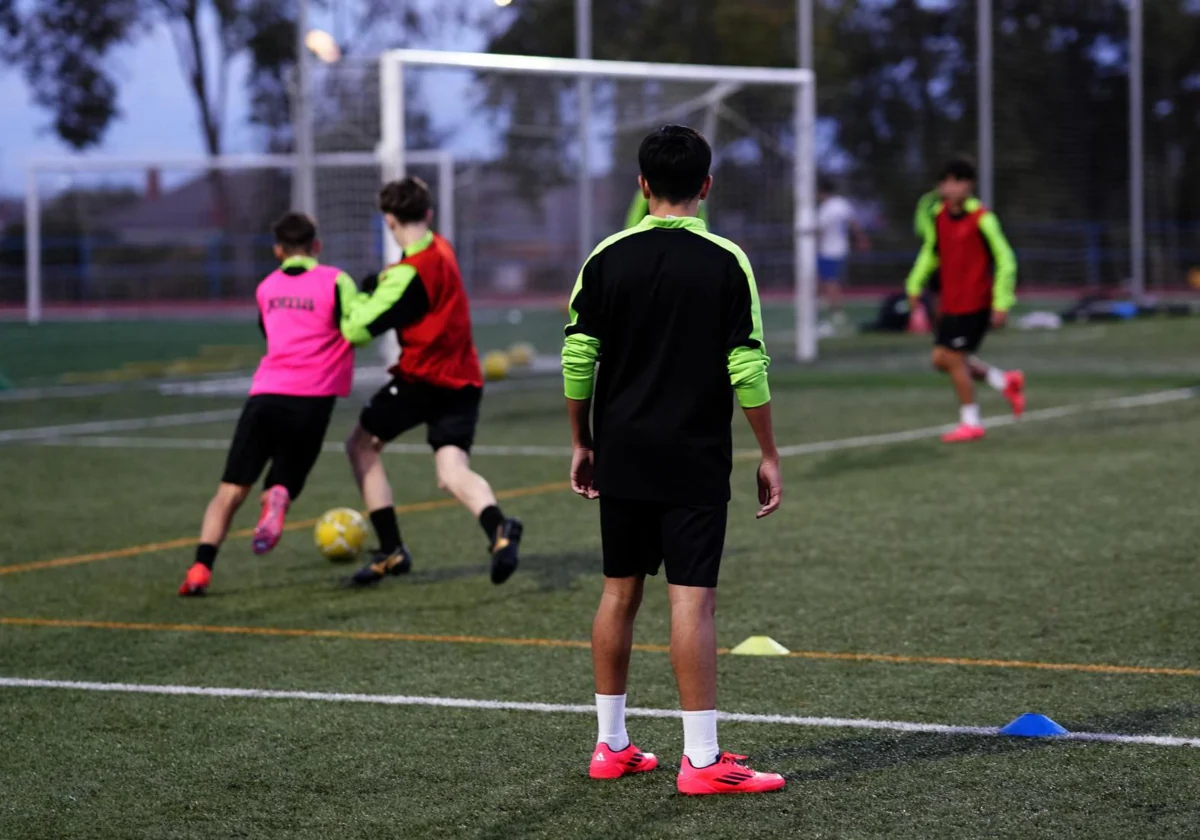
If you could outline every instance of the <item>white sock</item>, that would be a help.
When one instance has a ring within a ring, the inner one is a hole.
[[[619,751],[628,747],[630,743],[626,728],[625,716],[626,702],[626,695],[607,695],[595,694],[598,719],[598,741],[605,744],[614,751]]]
[[[961,405],[960,409],[960,419],[962,424],[975,427],[981,426],[981,419],[978,404]]]
[[[1006,389],[1007,383],[1005,371],[995,367],[989,366],[987,371],[986,380],[988,385],[997,391],[1002,392]]]
[[[699,768],[713,764],[719,756],[717,737],[716,710],[708,711],[682,711],[684,730],[684,754],[695,768]]]

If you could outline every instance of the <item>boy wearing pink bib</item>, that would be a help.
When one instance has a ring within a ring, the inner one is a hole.
[[[262,498],[262,511],[251,543],[255,554],[266,554],[279,542],[288,505],[299,495],[321,450],[336,399],[350,394],[354,359],[353,347],[342,333],[343,320],[358,293],[353,279],[338,269],[318,264],[320,245],[315,224],[308,216],[291,212],[276,223],[274,251],[282,266],[261,282],[256,292],[260,326],[268,346],[253,378],[249,396],[232,439],[222,480],[205,513],[195,560],[178,592],[186,597],[206,594],[217,552],[227,534],[232,518],[269,462]]]

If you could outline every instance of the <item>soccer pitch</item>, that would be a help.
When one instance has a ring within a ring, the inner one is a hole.
[[[1200,453],[1199,322],[1163,320],[992,336],[983,356],[1029,375],[1030,416],[1018,425],[1002,419],[981,443],[949,449],[936,436],[956,415],[948,382],[926,370],[927,340],[903,335],[828,340],[814,369],[777,364],[772,379],[778,440],[786,453],[784,509],[756,523],[752,458],[738,459],[718,614],[723,748],[748,754],[758,767],[788,775],[781,794],[689,800],[674,793],[682,741],[667,651],[666,584],[652,579],[637,630],[630,689],[632,738],[664,760],[660,771],[606,783],[586,778],[594,725],[588,632],[600,585],[598,510],[565,489],[567,429],[558,380],[533,380],[486,396],[476,464],[527,527],[521,569],[501,588],[489,583],[484,538],[469,516],[436,491],[431,460],[419,445],[386,456],[416,571],[366,592],[338,588],[347,569],[322,560],[310,543],[310,521],[328,508],[358,503],[339,444],[361,405],[357,397],[338,406],[326,451],[289,518],[294,527],[271,556],[254,559],[244,530],[226,543],[207,599],[176,597],[241,399],[166,395],[139,386],[33,400],[0,400],[0,791],[0,838],[455,837],[1163,838],[1200,836],[1194,793],[1200,734],[1200,593],[1194,490]],[[20,385],[114,363],[92,348],[99,325],[56,325],[36,334],[4,326],[0,345],[53,348],[5,372]],[[199,343],[255,345],[253,324],[222,324],[214,330],[166,324],[128,333],[123,362],[173,335],[168,352],[192,356]],[[1003,738],[993,731],[1024,711],[1047,714],[1073,732],[1122,736],[1110,741]],[[547,313],[479,328],[481,349],[526,337],[548,350],[562,317]],[[794,653],[771,658],[728,655],[729,647],[760,633]],[[768,347],[786,358],[786,316],[768,313]],[[1004,418],[1004,401],[982,393],[985,417]],[[750,451],[754,441],[738,416],[734,446]],[[244,510],[234,528],[252,526],[255,510]]]

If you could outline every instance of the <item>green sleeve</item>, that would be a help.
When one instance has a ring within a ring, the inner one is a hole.
[[[934,234],[934,214],[933,209],[939,200],[938,191],[931,191],[922,195],[918,201],[914,217],[914,234],[923,242]]]
[[[354,280],[347,274],[343,272],[338,275],[335,281],[338,300],[338,308],[340,315],[339,328],[345,321],[345,316],[355,308],[360,297],[366,299],[367,295],[361,295]]]
[[[916,260],[908,276],[905,284],[906,292],[909,298],[919,297],[930,278],[939,266],[939,258],[937,252],[936,232],[932,231],[926,237]]]
[[[752,268],[746,255],[739,250],[735,252],[739,269],[731,295],[727,363],[729,376],[740,406],[744,408],[754,408],[768,403],[771,398],[767,372],[771,361],[766,352],[760,300]]]
[[[1015,255],[1002,230],[996,215],[991,211],[983,213],[979,221],[979,228],[991,252],[994,267],[993,298],[992,308],[997,311],[1006,312],[1012,308],[1016,301],[1015,289],[1017,272],[1017,264]]]
[[[599,358],[601,342],[597,335],[599,331],[597,307],[594,302],[595,295],[593,265],[593,260],[589,259],[579,274],[571,297],[569,313],[571,320],[566,329],[566,336],[562,352],[562,363],[565,397],[574,400],[587,400],[593,395],[596,364]]]
[[[411,265],[400,264],[391,267],[380,274],[377,287],[372,294],[355,292],[347,306],[347,291],[339,281],[339,293],[343,302],[343,311],[341,331],[346,340],[357,347],[367,344],[383,330],[371,328],[386,320],[388,315],[397,305],[417,275]]]
[[[632,228],[641,222],[649,214],[649,205],[647,201],[639,190],[636,194],[628,209],[625,221],[625,228]]]

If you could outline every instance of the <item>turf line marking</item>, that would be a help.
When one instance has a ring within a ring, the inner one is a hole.
[[[255,699],[449,708],[473,710],[581,714],[595,714],[595,706],[583,705],[487,700],[448,697],[272,690],[265,689],[30,679],[0,677],[0,688],[52,689],[107,693],[202,697],[225,699]],[[727,722],[770,724],[819,728],[856,729],[987,737],[1000,737],[999,728],[871,719],[718,712],[718,719]],[[1200,738],[1110,733],[1074,732],[1051,739],[1058,741],[1079,741],[1156,746],[1200,748]],[[683,714],[675,709],[631,708],[626,713],[630,717],[679,719]]]
[[[251,626],[207,625],[13,617],[0,617],[0,626],[70,629],[88,629],[151,632],[171,632],[274,637],[406,642],[441,644],[470,644],[527,647],[548,647],[588,650],[591,646],[589,641],[535,638],[416,634],[382,631],[361,631]],[[978,659],[955,657],[920,656],[820,651],[795,651],[788,654],[789,658],[815,660],[1039,670],[1117,675],[1200,677],[1200,669],[1084,663],[1060,663],[1018,660]],[[670,652],[668,645],[634,644],[634,651],[660,653]],[[730,648],[719,648],[718,654],[730,655]]]
[[[102,434],[114,432],[174,427],[235,420],[241,415],[240,408],[116,420],[93,421],[77,423],[16,429],[0,430],[0,444],[30,441],[34,442],[47,440],[69,435]]]
[[[1010,415],[1002,415],[985,418],[984,425],[989,429],[1054,419],[1109,410],[1123,410],[1178,402],[1195,398],[1198,392],[1193,388],[1181,388],[1144,394],[1038,409],[1026,412],[1020,420]],[[955,423],[895,432],[784,446],[779,448],[780,457],[790,457],[857,448],[915,441],[938,437],[955,428]],[[756,451],[738,453],[738,458],[747,459],[760,457]]]
[[[105,551],[63,557],[27,563],[0,566],[0,576],[58,567],[78,565],[112,559],[132,557],[148,553],[195,545],[199,538],[194,536],[137,545]],[[498,500],[513,499],[562,491],[570,488],[569,482],[553,482],[544,484],[499,491],[495,494]],[[446,498],[396,506],[397,513],[414,513],[454,507],[459,504],[455,498]],[[318,521],[313,518],[289,522],[284,525],[285,531],[310,528]],[[253,527],[230,532],[229,538],[245,538],[253,535]]]
[[[206,438],[143,437],[120,436],[54,437],[38,441],[41,445],[97,448],[189,450],[228,450],[229,439]],[[571,448],[533,445],[486,445],[474,444],[471,450],[472,455],[487,456],[545,456],[568,457],[572,454]],[[427,444],[413,444],[391,443],[383,450],[384,454],[416,455],[429,456],[432,452]],[[322,452],[343,453],[344,444],[333,441],[324,443]]]
[[[58,431],[14,439],[31,441],[45,445],[109,448],[200,450],[224,450],[229,446],[226,439],[149,438],[103,436],[105,431],[133,431],[141,429],[188,425],[211,422],[202,415],[225,414],[221,419],[235,419],[240,412],[231,410],[227,412],[212,412],[123,421],[103,421],[99,423],[43,428]],[[1112,410],[1123,410],[1172,403],[1195,398],[1198,392],[1191,387],[1039,409],[1028,412],[1019,420],[1007,414],[986,418],[984,422],[989,429]],[[783,446],[778,449],[781,457],[793,457],[936,438],[953,429],[954,423],[899,431]],[[572,453],[569,447],[480,445],[473,448],[474,453],[482,456],[567,457]],[[408,455],[428,455],[428,446],[415,444],[392,444],[384,452]],[[735,457],[741,461],[759,458],[758,450],[737,450]],[[82,429],[83,425],[101,426],[102,422],[151,425],[129,425],[108,429]],[[0,443],[7,442],[6,434],[34,433],[41,429],[0,431]],[[335,441],[324,444],[324,451],[341,452],[343,446]]]

